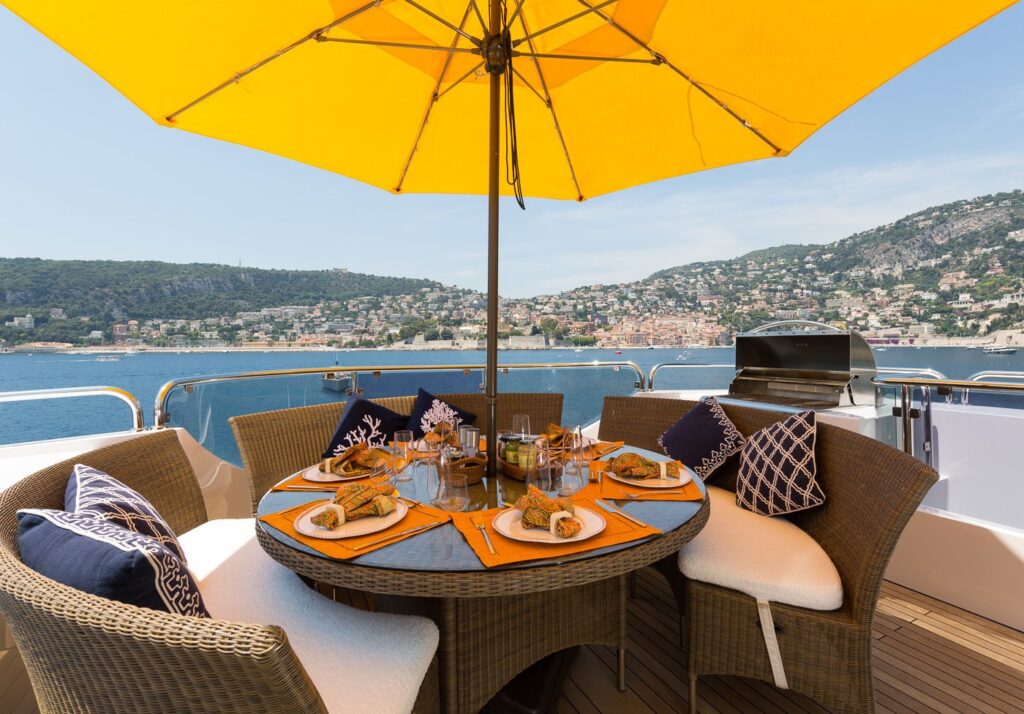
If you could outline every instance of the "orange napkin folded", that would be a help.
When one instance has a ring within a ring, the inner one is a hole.
[[[662,490],[656,489],[630,486],[609,478],[602,478],[600,488],[601,497],[607,499],[628,501],[632,500],[643,501],[698,501],[704,498],[696,483],[692,480],[681,487]],[[638,498],[630,498],[631,494]]]
[[[386,529],[367,535],[335,540],[329,540],[310,537],[299,533],[295,530],[294,522],[302,513],[316,505],[328,501],[313,501],[286,510],[260,517],[261,521],[277,529],[303,544],[330,558],[341,560],[351,559],[415,536],[431,528],[447,523],[451,516],[446,512],[421,504],[414,507],[410,505],[407,515],[400,521]],[[353,548],[424,525],[429,528],[356,550]]]
[[[607,524],[605,530],[599,534],[586,540],[561,544],[528,543],[506,538],[493,529],[492,521],[503,509],[491,509],[483,511],[452,513],[452,521],[483,564],[487,567],[493,567],[535,560],[561,557],[613,545],[644,539],[663,532],[652,526],[639,526],[598,506],[589,498],[573,498],[574,504],[588,509],[602,516]],[[493,556],[489,551],[482,533],[473,523],[477,519],[483,523],[497,554]]]

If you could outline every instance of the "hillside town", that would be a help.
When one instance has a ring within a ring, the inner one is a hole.
[[[640,281],[610,285],[590,285],[553,295],[501,300],[499,333],[504,348],[546,348],[558,346],[621,348],[730,345],[737,333],[774,320],[813,320],[860,331],[873,342],[899,344],[1024,344],[1024,201],[1019,190],[933,208],[828,245],[774,247],[734,259],[686,265],[662,271]],[[111,309],[109,326],[95,330],[93,319],[68,315],[62,307],[50,307],[44,319],[49,323],[78,320],[90,326],[77,342],[43,344],[31,339],[39,316],[28,313],[5,321],[8,350],[111,346],[123,349],[321,348],[476,349],[481,346],[486,324],[486,299],[478,292],[432,284],[412,292],[247,310],[195,319],[135,319],[121,306]]]

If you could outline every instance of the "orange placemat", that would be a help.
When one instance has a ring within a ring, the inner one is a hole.
[[[642,539],[661,533],[659,529],[649,526],[639,526],[599,507],[589,497],[573,498],[574,504],[598,513],[605,519],[607,525],[602,533],[587,540],[563,544],[533,544],[507,538],[498,533],[492,526],[493,517],[505,509],[491,509],[484,511],[452,513],[452,521],[486,568],[542,559],[555,558]],[[498,554],[492,555],[489,551],[481,531],[474,526],[472,518],[480,518]]]
[[[621,500],[656,501],[697,501],[702,500],[703,496],[698,486],[692,480],[680,488],[665,489],[670,493],[665,493],[658,489],[635,487],[621,483],[610,478],[602,478],[600,488],[601,497],[605,499]],[[629,498],[633,495],[639,498]]]
[[[270,525],[303,544],[328,557],[340,560],[347,560],[396,543],[424,532],[426,529],[377,544],[356,550],[355,547],[420,526],[433,527],[444,524],[450,520],[450,515],[446,512],[424,505],[410,506],[407,515],[400,521],[387,529],[368,535],[338,540],[327,540],[309,537],[297,532],[293,525],[296,518],[309,508],[326,501],[313,501],[279,512],[260,517],[261,521]]]

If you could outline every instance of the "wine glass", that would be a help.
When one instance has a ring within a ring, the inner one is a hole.
[[[544,460],[528,471],[526,477],[526,481],[527,487],[533,486],[548,496],[553,498],[558,497],[560,489],[560,482],[550,461]]]
[[[512,422],[512,432],[526,438],[531,434],[530,423],[530,417],[526,414],[514,414]]]
[[[400,430],[395,432],[394,438],[395,474],[395,481],[402,482],[411,480],[411,475],[407,473],[407,468],[411,460],[411,453],[414,436],[412,430]]]

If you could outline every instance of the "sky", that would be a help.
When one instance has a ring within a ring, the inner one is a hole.
[[[328,172],[253,150],[158,127],[97,76],[7,11],[0,7],[0,256],[225,263],[268,268],[315,269],[342,267],[358,272],[426,278],[482,291],[486,285],[486,205],[484,197],[393,195]],[[696,261],[729,258],[776,244],[830,242],[940,203],[1024,186],[1024,7],[1020,3],[902,73],[824,127],[788,157],[701,172],[577,203],[528,199],[526,213],[507,200],[502,205],[501,293],[512,298],[556,292],[583,285],[637,280],[664,268]]]

